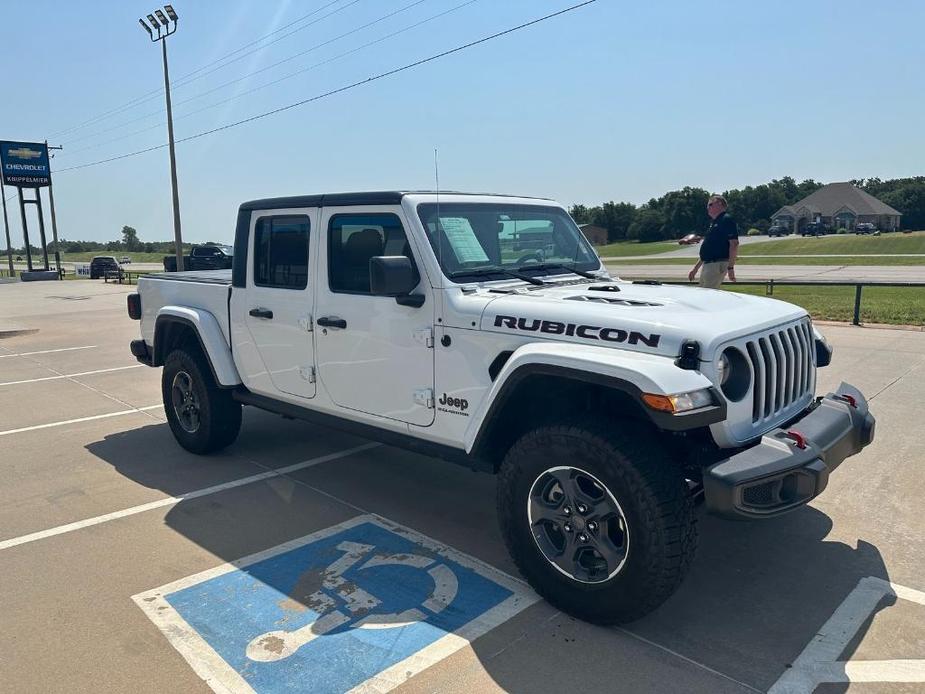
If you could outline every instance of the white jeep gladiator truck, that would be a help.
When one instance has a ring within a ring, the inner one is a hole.
[[[497,508],[505,542],[519,570],[543,597],[568,613],[599,624],[631,621],[656,608],[678,587],[691,563],[697,540],[695,506],[731,519],[764,519],[798,508],[823,491],[830,472],[873,440],[875,421],[862,394],[850,384],[817,398],[816,369],[829,363],[831,351],[803,309],[781,301],[721,291],[612,279],[565,209],[550,200],[491,195],[379,192],[286,197],[245,202],[238,211],[232,270],[145,276],[127,302],[130,317],[141,320],[141,339],[131,342],[132,355],[149,366],[162,367],[162,393],[168,423],[180,446],[202,455],[229,446],[240,432],[242,404],[327,425],[497,474]]]

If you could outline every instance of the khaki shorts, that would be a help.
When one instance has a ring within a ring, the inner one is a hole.
[[[726,259],[722,261],[708,262],[702,265],[699,283],[701,287],[717,289],[721,286],[727,272],[729,263]]]

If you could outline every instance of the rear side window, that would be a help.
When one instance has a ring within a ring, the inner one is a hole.
[[[308,216],[271,216],[259,218],[255,227],[254,240],[254,283],[258,286],[292,289],[303,289],[307,288],[308,270],[310,222]]]
[[[331,218],[329,229],[329,285],[332,291],[342,293],[370,294],[369,260],[376,256],[398,256],[403,255],[414,261],[406,235],[400,220],[396,215],[388,213],[350,214],[336,215]],[[415,267],[415,278],[419,277]]]

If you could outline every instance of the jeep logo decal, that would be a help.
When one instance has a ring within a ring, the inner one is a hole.
[[[441,412],[468,417],[470,416],[466,411],[470,405],[467,399],[451,397],[445,391],[437,402],[438,404],[437,410]]]
[[[582,325],[535,319],[527,319],[501,315],[496,315],[494,322],[494,327],[504,327],[517,330],[544,333],[556,335],[577,336],[584,339],[597,340],[634,345],[642,343],[653,348],[657,348],[661,338],[660,334],[645,334],[635,331],[589,325]]]
[[[464,411],[468,409],[469,404],[466,399],[449,397],[447,393],[444,393],[438,403],[443,405]]]

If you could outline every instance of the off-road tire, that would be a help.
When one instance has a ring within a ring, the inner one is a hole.
[[[691,494],[677,466],[651,436],[641,436],[638,429],[621,430],[618,422],[590,418],[537,428],[523,435],[509,450],[500,468],[497,483],[497,509],[503,537],[515,564],[532,587],[552,605],[583,620],[600,624],[626,623],[638,619],[663,603],[679,586],[692,563],[698,540]],[[547,469],[564,465],[582,469],[599,479],[616,499],[624,515],[629,536],[628,551],[623,566],[616,575],[597,583],[581,582],[562,573],[541,552],[531,530],[526,512],[531,485]]]
[[[178,348],[170,353],[165,362],[162,375],[162,394],[165,411],[169,425],[178,443],[187,450],[196,454],[205,454],[218,451],[230,445],[236,438],[240,430],[242,418],[241,404],[233,400],[230,390],[219,388],[204,357],[199,349]],[[175,377],[181,372],[188,375],[192,390],[198,401],[199,425],[194,432],[187,431],[181,423],[172,399],[172,391]]]

